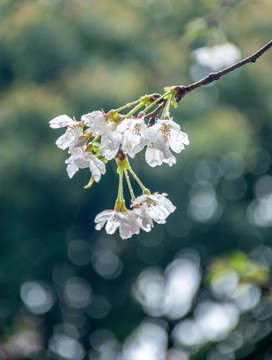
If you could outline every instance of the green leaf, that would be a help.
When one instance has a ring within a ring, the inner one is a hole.
[[[89,181],[89,182],[85,187],[84,185],[84,189],[90,188],[93,184],[94,182],[94,177],[92,176]]]
[[[176,99],[174,95],[172,95],[171,101],[171,105],[175,107],[176,109],[178,105]]]

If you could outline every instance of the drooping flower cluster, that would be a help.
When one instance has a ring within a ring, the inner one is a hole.
[[[178,154],[189,142],[187,134],[180,130],[180,126],[171,119],[169,112],[170,105],[175,105],[175,91],[173,87],[162,96],[155,94],[146,96],[117,110],[112,110],[107,113],[103,111],[96,111],[83,115],[80,121],[73,119],[66,115],[61,115],[50,121],[50,126],[54,129],[67,127],[65,133],[57,139],[56,144],[62,150],[68,149],[69,157],[66,161],[68,177],[72,178],[79,169],[89,168],[92,177],[85,188],[90,187],[94,182],[98,182],[106,171],[106,163],[115,158],[118,167],[117,172],[119,176],[119,187],[117,199],[113,210],[106,210],[95,216],[96,230],[101,230],[104,225],[107,233],[112,235],[118,227],[121,238],[125,239],[139,233],[140,229],[149,232],[153,226],[154,221],[160,224],[165,223],[167,216],[175,210],[174,205],[166,198],[166,194],[151,193],[141,182],[129,164],[128,157],[134,158],[136,154],[145,149],[145,158],[148,164],[153,167],[166,163],[170,166],[176,163],[176,159],[171,150]],[[126,208],[123,192],[123,173],[127,182],[131,197],[131,210]],[[142,195],[135,197],[129,178],[129,173],[134,177],[142,190]],[[137,105],[127,114],[123,116],[120,111],[133,105]],[[157,104],[157,109],[151,113],[147,113],[150,108]],[[138,111],[144,106],[144,111]],[[158,117],[160,110],[162,114]],[[136,117],[132,114],[138,113]]]
[[[100,230],[106,224],[106,232],[112,235],[119,226],[120,236],[124,239],[129,238],[134,234],[138,234],[141,229],[147,232],[149,232],[153,226],[153,221],[160,223],[164,223],[169,214],[175,210],[175,207],[170,200],[165,197],[167,194],[151,194],[149,195],[142,195],[136,198],[131,205],[133,210],[126,213],[114,210],[106,210],[96,216],[95,220],[96,226],[96,230]]]

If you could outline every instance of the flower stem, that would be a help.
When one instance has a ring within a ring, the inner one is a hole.
[[[173,92],[169,91],[167,92],[160,97],[154,101],[143,110],[144,115],[151,107],[152,107],[158,102],[166,97],[172,93]]]
[[[137,105],[124,117],[127,118],[128,118],[132,115],[144,105],[141,103]]]
[[[149,189],[145,187],[138,177],[132,169],[130,165],[129,166],[128,171],[129,169],[129,171],[132,175],[142,190],[144,194],[150,194],[150,193]]]
[[[125,105],[117,109],[112,110],[115,112],[118,112],[123,110],[134,105],[139,103],[140,101],[140,99],[137,100],[130,103],[128,103]]]
[[[115,210],[121,210],[124,201],[123,194],[123,169],[120,170],[122,171],[118,171],[119,177],[119,181],[118,194],[115,205]]]
[[[164,117],[168,115],[169,117],[169,110],[173,95],[172,93],[168,98],[167,101],[166,105],[163,110],[161,116],[162,119],[164,119]]]
[[[134,199],[135,201],[135,196],[133,190],[129,177],[128,171],[125,169],[124,171],[126,178],[127,183],[131,197],[133,203]]]
[[[95,137],[90,143],[91,144],[95,143],[99,138],[101,135],[99,135]]]

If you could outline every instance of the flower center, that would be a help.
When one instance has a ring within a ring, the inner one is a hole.
[[[163,137],[167,138],[169,135],[172,127],[170,126],[172,125],[163,124],[163,126],[161,128],[161,132]]]
[[[149,208],[157,206],[157,202],[154,200],[150,198],[147,198],[146,201],[147,205]]]
[[[140,136],[141,125],[140,124],[136,124],[133,129],[132,133],[137,136]]]

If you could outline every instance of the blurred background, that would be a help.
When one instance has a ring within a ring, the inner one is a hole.
[[[187,360],[191,359],[226,360],[239,359],[272,360],[272,294],[271,290],[272,244],[272,184],[271,167],[272,145],[272,50],[268,51],[254,64],[249,64],[214,83],[188,94],[173,113],[174,119],[189,136],[190,144],[177,158],[177,164],[170,168],[166,165],[151,169],[140,155],[131,161],[134,170],[151,191],[166,192],[177,208],[164,225],[156,225],[152,231],[123,241],[117,236],[94,231],[94,216],[105,209],[113,207],[117,190],[116,168],[109,163],[100,183],[87,190],[83,189],[89,179],[88,171],[80,171],[72,180],[68,179],[64,162],[68,155],[56,147],[55,141],[64,131],[49,129],[48,121],[62,113],[79,119],[81,115],[95,110],[117,108],[146,94],[155,92],[162,93],[165,86],[186,85],[253,53],[271,39],[271,23],[272,3],[268,0],[33,0],[1,0],[0,5],[0,273],[0,359],[111,360]]]

